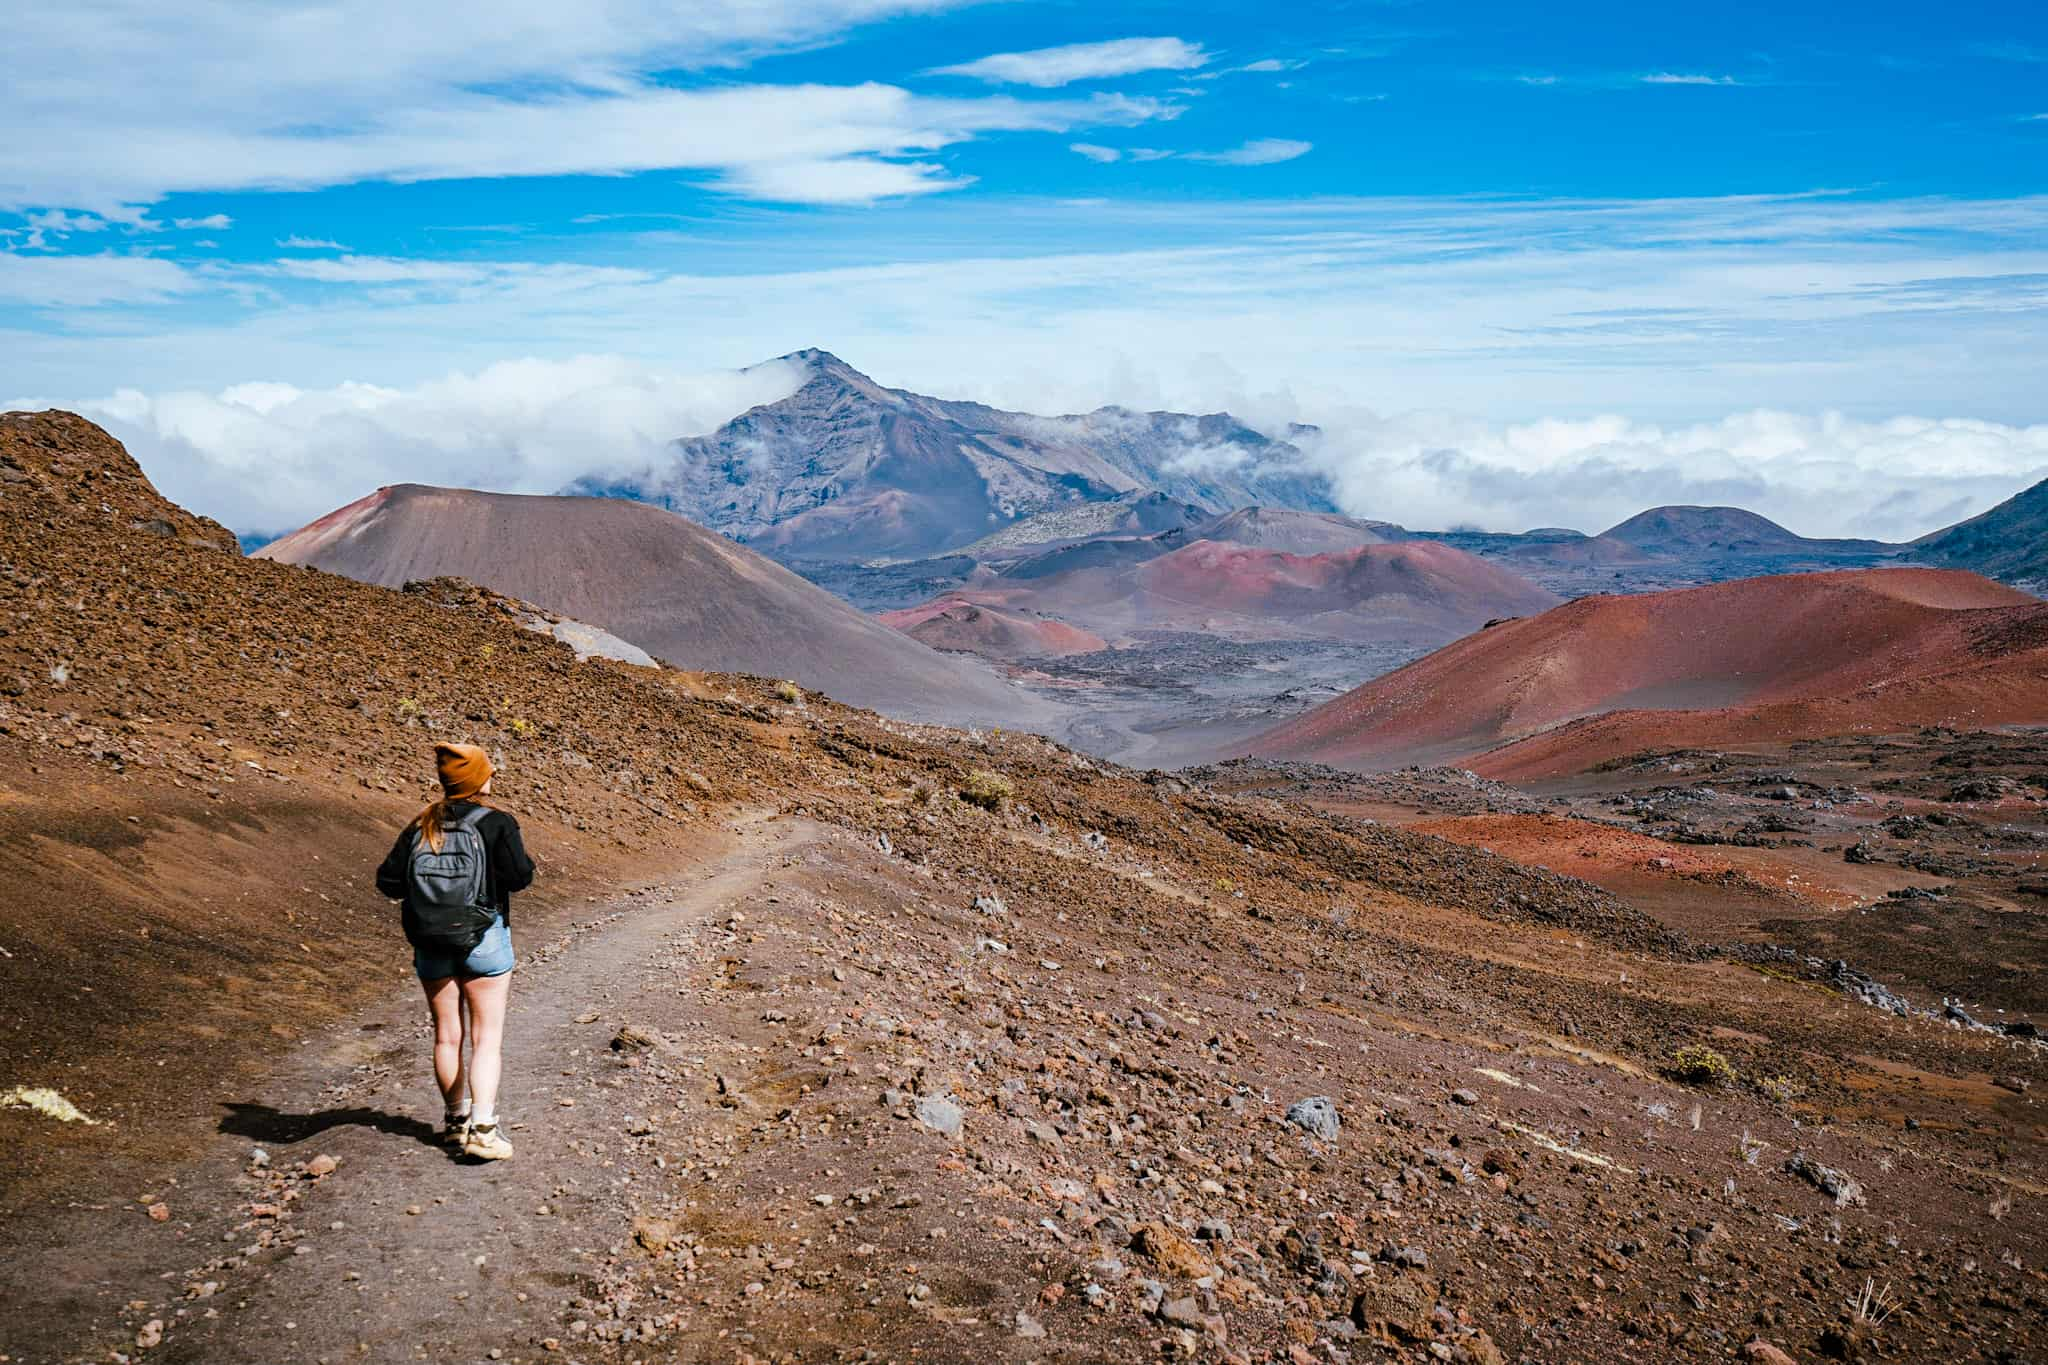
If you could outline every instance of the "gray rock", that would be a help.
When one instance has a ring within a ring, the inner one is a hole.
[[[1392,1264],[1401,1269],[1424,1270],[1428,1269],[1428,1258],[1426,1252],[1419,1246],[1410,1245],[1397,1247],[1390,1246],[1383,1249],[1378,1256],[1381,1261]]]
[[[957,1102],[946,1096],[928,1096],[920,1099],[916,1107],[917,1119],[925,1126],[946,1136],[958,1135],[962,1130],[964,1123],[964,1114]]]
[[[1029,1339],[1044,1339],[1047,1334],[1045,1327],[1028,1313],[1019,1310],[1015,1319],[1016,1336]]]
[[[1785,1170],[1807,1181],[1833,1200],[1838,1207],[1866,1204],[1867,1200],[1859,1182],[1845,1172],[1823,1165],[1803,1152],[1796,1152],[1787,1162]]]
[[[975,898],[972,908],[977,912],[987,916],[1000,917],[1007,914],[1007,908],[1001,898],[993,895],[982,895]]]
[[[1469,1089],[1462,1088],[1452,1092],[1450,1097],[1454,1103],[1464,1106],[1473,1106],[1479,1103],[1479,1094]]]
[[[1289,1107],[1285,1115],[1287,1121],[1299,1127],[1313,1136],[1325,1141],[1335,1141],[1341,1130],[1341,1122],[1337,1109],[1332,1100],[1325,1096],[1314,1096],[1297,1102]]]

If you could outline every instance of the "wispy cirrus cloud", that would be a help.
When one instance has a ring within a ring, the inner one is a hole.
[[[2048,49],[2038,48],[2014,41],[1981,41],[1965,45],[1964,51],[1970,55],[1987,59],[2025,64],[2048,64]]]
[[[1201,46],[1176,37],[1150,37],[1066,45],[1035,50],[995,54],[967,62],[933,69],[926,74],[964,77],[988,83],[1052,88],[1089,80],[1099,80],[1148,72],[1192,70],[1206,65],[1211,57]]]
[[[1236,148],[1214,152],[1197,151],[1189,152],[1149,147],[1120,148],[1090,143],[1071,143],[1069,150],[1097,163],[1110,164],[1126,161],[1141,163],[1177,159],[1233,166],[1260,166],[1276,164],[1296,159],[1313,150],[1313,143],[1281,139],[1261,139],[1245,143]]]
[[[310,237],[293,234],[275,241],[276,246],[283,249],[346,251],[350,249],[340,242],[328,239]]]
[[[214,283],[179,264],[152,256],[110,253],[45,255],[0,250],[0,301],[35,308],[60,309],[89,309],[112,305],[146,305],[207,291]]]
[[[968,182],[930,157],[988,134],[1122,126],[1179,112],[1171,103],[1101,94],[1088,99],[928,98],[888,84],[707,84],[693,73],[740,65],[764,52],[818,41],[865,20],[958,7],[971,0],[601,0],[583,6],[509,0],[480,28],[459,12],[379,0],[284,0],[252,10],[226,5],[166,10],[145,0],[79,0],[10,17],[10,77],[0,88],[0,126],[38,129],[38,136],[0,139],[0,210],[86,209],[104,219],[148,226],[139,206],[178,192],[317,188],[351,183],[694,170],[728,193],[798,203],[840,203],[929,194]],[[1071,80],[1098,71],[1198,65],[1207,54],[1174,38],[1095,46],[1064,58]],[[1017,83],[1052,85],[1059,58],[1019,67]]]
[[[1639,83],[1647,85],[1711,86],[1734,86],[1746,83],[1731,76],[1699,73],[1685,73],[1662,71],[1642,74],[1637,78]]]
[[[1194,152],[1185,154],[1187,159],[1224,165],[1249,167],[1278,164],[1297,159],[1308,154],[1315,147],[1312,142],[1291,139],[1267,138],[1248,141],[1235,148],[1217,152]]]

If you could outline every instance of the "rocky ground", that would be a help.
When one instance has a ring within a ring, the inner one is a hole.
[[[52,1088],[94,1123],[0,1107],[0,1359],[24,1361],[1282,1360],[2031,1359],[2038,1353],[2047,1237],[2037,1041],[1918,1008],[1895,1013],[1852,980],[1813,980],[1802,959],[1731,952],[1595,883],[1316,800],[1313,776],[1131,773],[1034,737],[901,725],[755,681],[581,662],[480,595],[386,592],[213,549],[89,434],[41,427],[8,448],[0,506],[0,856],[17,895],[0,901],[0,1088]],[[518,1157],[470,1167],[436,1151],[422,1010],[368,869],[418,799],[427,744],[443,734],[490,743],[544,875],[520,906],[506,1110]],[[1562,798],[1580,824],[1622,827],[1621,789],[1528,794],[1433,773],[1416,789],[1527,820]]]

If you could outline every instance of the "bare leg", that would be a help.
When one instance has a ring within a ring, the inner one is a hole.
[[[455,978],[447,977],[421,982],[429,1004],[434,1028],[433,1064],[436,1082],[443,1096],[446,1110],[453,1113],[462,1101],[467,1081],[463,1059],[463,999]]]
[[[460,996],[460,1016],[461,1030],[466,1052],[470,1051],[469,1042],[472,1035],[471,1014],[471,1006],[467,996]],[[469,1078],[472,1072],[466,1056],[463,1071],[464,1082],[462,1092],[450,1106],[452,1112],[456,1107],[467,1107],[471,1102],[471,1096],[469,1092]]]
[[[511,973],[496,976],[470,978],[460,981],[461,995],[470,1007],[469,1030],[471,1053],[468,1081],[476,1115],[494,1115],[501,1074],[501,1046]]]

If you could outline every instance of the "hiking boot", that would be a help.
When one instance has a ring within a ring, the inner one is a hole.
[[[458,1153],[463,1152],[472,1125],[469,1117],[465,1115],[460,1117],[452,1116],[445,1117],[440,1139],[442,1145],[451,1151]]]
[[[487,1161],[509,1159],[513,1154],[513,1145],[500,1133],[498,1124],[474,1124],[469,1127],[462,1151],[469,1158]]]

